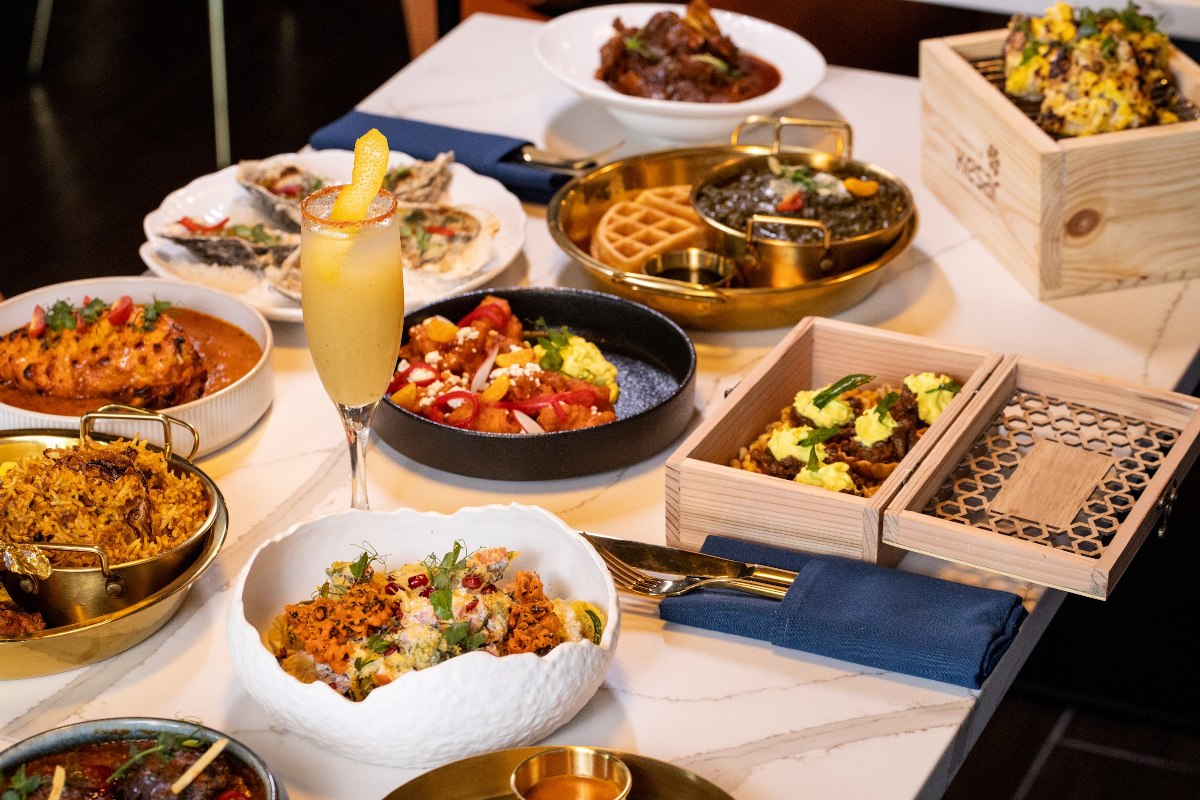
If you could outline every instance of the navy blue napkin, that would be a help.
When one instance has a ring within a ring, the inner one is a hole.
[[[510,137],[466,130],[406,119],[352,111],[321,128],[310,137],[309,144],[316,149],[353,149],[355,141],[374,126],[387,138],[391,149],[403,152],[420,160],[433,160],[440,152],[454,151],[455,160],[475,172],[498,180],[523,201],[547,204],[554,194],[569,178],[563,175],[505,160],[530,142]]]
[[[847,559],[804,553],[722,537],[707,537],[701,552],[791,570],[800,573],[782,602],[724,590],[701,590],[660,601],[660,617],[671,622],[765,640],[777,645],[873,667],[978,689],[1011,644],[1027,614],[1017,594],[970,586]]]

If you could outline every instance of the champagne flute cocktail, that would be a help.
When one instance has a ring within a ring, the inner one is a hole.
[[[316,191],[302,202],[301,271],[303,320],[309,346],[321,382],[341,414],[350,450],[353,508],[368,509],[364,456],[373,414],[393,374],[403,329],[404,297],[400,228],[394,195],[378,188],[361,219],[339,219],[334,206],[340,193],[354,186],[333,186]],[[356,182],[358,175],[358,155],[356,147]]]

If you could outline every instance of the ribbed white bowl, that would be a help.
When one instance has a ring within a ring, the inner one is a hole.
[[[387,512],[346,511],[295,526],[261,546],[235,580],[227,622],[227,636],[234,667],[248,692],[287,727],[350,759],[397,767],[430,767],[485,752],[535,743],[578,714],[603,682],[612,660],[619,635],[620,613],[616,590],[604,563],[586,540],[556,517],[537,507],[492,505],[461,510],[451,515],[402,510]],[[531,653],[498,657],[482,652],[467,653],[430,668],[405,674],[354,703],[321,682],[305,684],[284,672],[263,642],[263,636],[285,605],[309,598],[332,561],[356,559],[365,544],[385,558],[389,568],[449,551],[458,539],[469,549],[497,545],[520,552],[508,577],[518,569],[534,570],[542,577],[548,596],[587,600],[606,610],[607,622],[600,645],[584,642],[563,643],[542,657]]]
[[[29,323],[34,305],[46,307],[61,299],[79,305],[85,295],[111,302],[127,294],[136,303],[162,300],[219,318],[242,329],[260,345],[264,354],[250,372],[229,386],[197,400],[162,410],[167,414],[189,423],[197,429],[200,441],[199,456],[219,449],[249,430],[261,418],[272,402],[274,386],[272,362],[273,335],[270,326],[261,314],[243,302],[215,290],[148,277],[115,277],[80,280],[56,284],[30,291],[0,303],[0,336]],[[0,403],[0,429],[30,428],[79,429],[79,418],[31,411]],[[95,430],[127,437],[139,433],[151,442],[161,443],[161,431],[140,423],[102,421]],[[186,455],[191,446],[190,437],[183,428],[175,428],[175,451]]]

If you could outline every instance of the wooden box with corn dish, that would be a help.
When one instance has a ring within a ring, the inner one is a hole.
[[[1200,177],[1191,166],[1200,144],[1200,66],[1173,46],[1154,20],[1130,4],[1121,10],[1076,8],[1058,2],[1040,16],[1015,15],[1006,29],[922,41],[920,59],[922,103],[922,168],[925,182],[1031,294],[1043,299],[1200,276],[1193,252],[1200,243],[1200,218],[1184,199],[1200,191]]]
[[[1042,363],[819,318],[806,318],[736,387],[667,461],[667,540],[692,550],[713,534],[891,565],[909,549],[1099,599],[1107,598],[1150,530],[1166,522],[1179,478],[1188,471],[1200,451],[1200,399]]]

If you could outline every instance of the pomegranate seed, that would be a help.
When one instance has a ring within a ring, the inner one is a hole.
[[[464,606],[464,612],[468,613],[474,610],[478,606],[479,602],[478,598],[474,598],[468,603]]]
[[[472,574],[463,577],[461,584],[465,589],[472,590],[479,589],[482,584],[482,577]]]
[[[493,593],[497,591],[496,587],[493,583],[489,583],[480,589],[480,594],[488,594]]]
[[[422,574],[413,575],[408,578],[407,582],[410,589],[415,589],[419,587],[426,586],[429,584],[429,579],[427,575],[422,573]]]
[[[398,651],[398,647],[394,645],[387,647],[384,653],[384,656],[389,656],[393,654]]]
[[[385,593],[388,595],[394,595],[400,590],[400,586],[393,581],[389,581],[385,587]]]
[[[420,591],[419,596],[426,598],[432,594],[433,588],[432,586],[428,586]]]
[[[403,616],[402,607],[400,603],[396,602],[391,605],[391,610],[395,619],[400,620]]]

